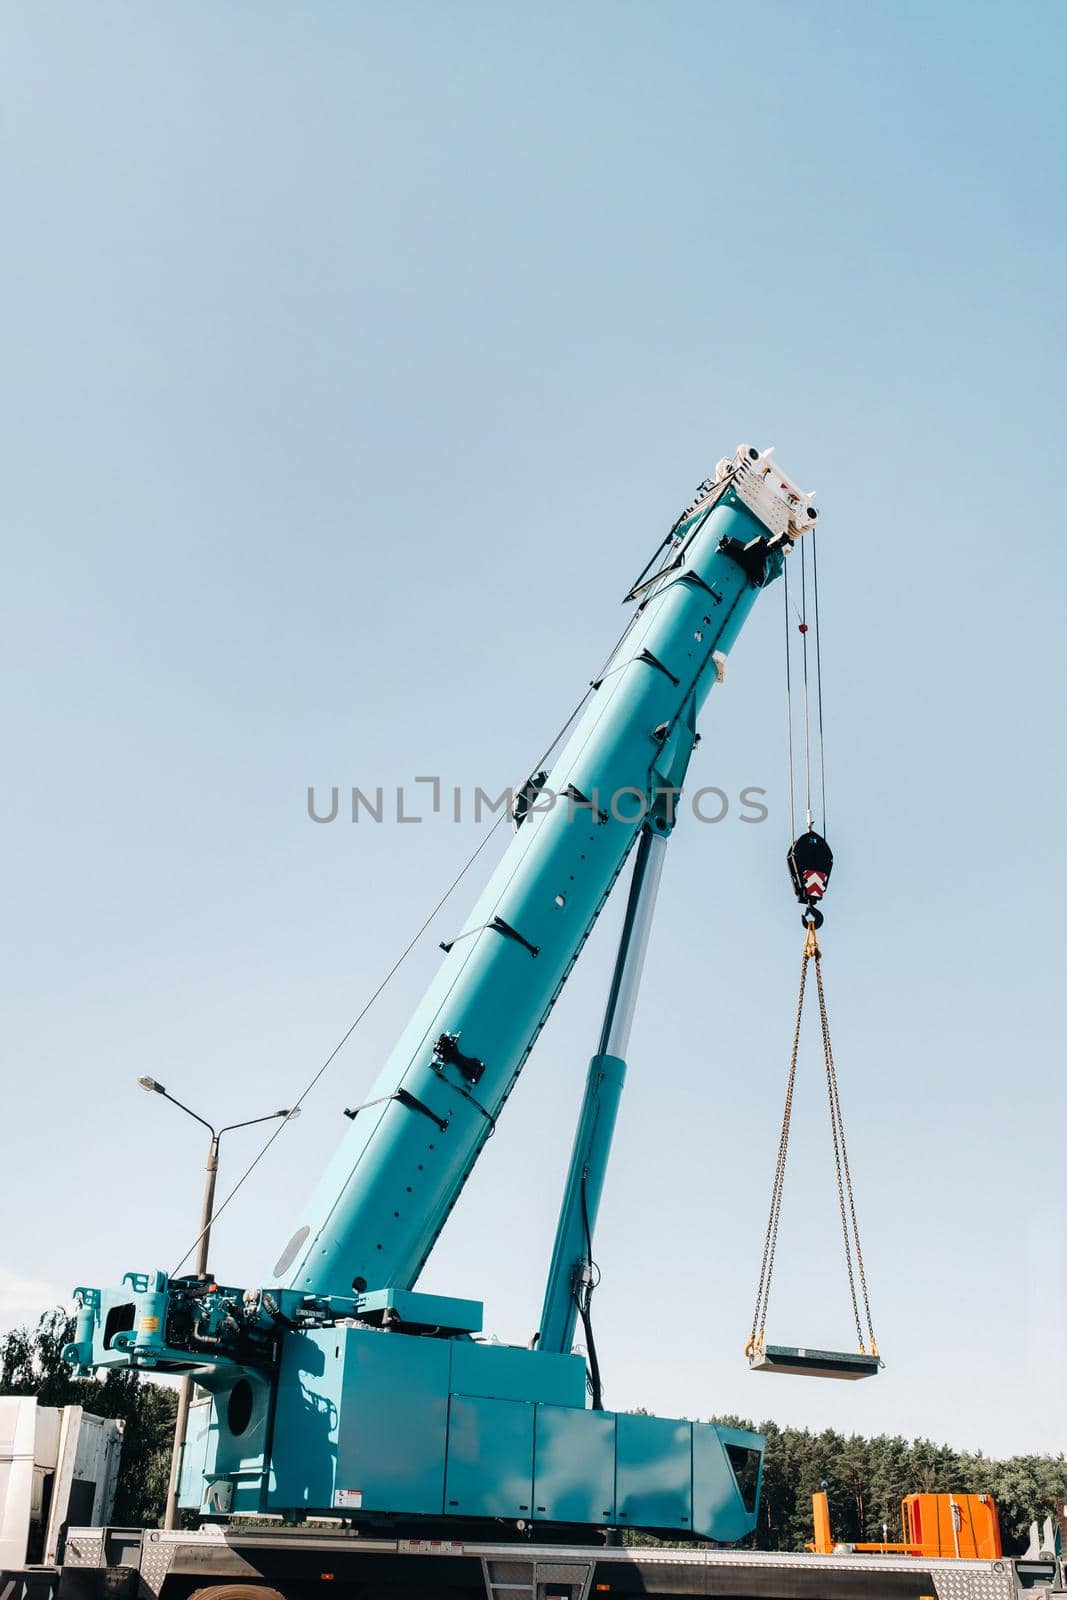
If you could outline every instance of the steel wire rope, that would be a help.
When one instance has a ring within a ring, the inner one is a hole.
[[[826,787],[821,652],[821,635],[817,557],[816,530],[811,528],[811,539],[813,583],[813,603],[817,693],[817,712],[821,811],[822,815],[821,830],[825,838],[827,832],[826,813]]]
[[[805,777],[806,827],[809,831],[812,827],[811,798],[811,746],[809,716],[808,626],[807,619],[807,561],[805,544],[801,540],[801,625],[800,629],[802,641],[802,683]]]
[[[796,817],[795,794],[791,663],[791,643],[788,578],[788,561],[783,566],[785,645],[785,663],[787,714],[787,752],[790,810],[790,836],[796,838]]]

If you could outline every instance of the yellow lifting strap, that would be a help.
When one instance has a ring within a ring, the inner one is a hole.
[[[774,1266],[786,1166],[803,1012],[809,965],[814,962],[840,1217],[851,1300],[860,1354],[879,1357],[873,1327],[837,1079],[832,1050],[822,971],[822,956],[813,919],[807,919],[798,998],[774,1181],[752,1326],[744,1352],[751,1360],[764,1352],[765,1328]],[[864,1320],[860,1318],[859,1295],[862,1299]]]

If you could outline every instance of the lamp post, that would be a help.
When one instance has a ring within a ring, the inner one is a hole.
[[[196,1246],[195,1276],[206,1280],[217,1173],[220,1141],[225,1133],[267,1121],[282,1119],[290,1120],[299,1115],[299,1107],[287,1108],[216,1129],[211,1123],[176,1098],[160,1083],[148,1076],[141,1076],[137,1080],[140,1087],[146,1091],[161,1095],[207,1129],[210,1135],[199,1234]],[[177,1502],[181,1461],[193,1389],[193,1381],[190,1375],[184,1375],[180,1385],[164,1524],[165,1529],[177,1528],[178,1508]]]

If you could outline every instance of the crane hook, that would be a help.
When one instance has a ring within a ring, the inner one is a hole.
[[[810,921],[816,929],[822,926],[824,918],[817,905],[826,892],[833,865],[833,854],[825,838],[810,827],[793,842],[787,854],[787,864],[796,897],[803,907],[802,923],[806,928]]]

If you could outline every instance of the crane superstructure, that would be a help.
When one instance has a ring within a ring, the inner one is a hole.
[[[636,603],[628,628],[590,688],[556,760],[532,772],[513,804],[515,835],[467,921],[447,944],[439,971],[365,1100],[347,1112],[352,1124],[264,1288],[244,1291],[209,1278],[130,1272],[116,1289],[79,1288],[77,1337],[64,1353],[78,1369],[125,1365],[193,1376],[211,1398],[186,1442],[181,1502],[215,1514],[330,1512],[394,1527],[470,1526],[488,1519],[576,1530],[628,1527],[736,1541],[755,1526],[763,1439],[743,1430],[602,1409],[597,1363],[571,1351],[578,1316],[587,1319],[593,1242],[652,907],[703,707],[756,600],[817,514],[810,500],[775,464],[772,453],[743,445],[703,483],[628,596]],[[601,1034],[589,1068],[537,1332],[529,1348],[484,1341],[480,1303],[417,1291],[418,1277],[615,882],[633,854],[626,913]]]

